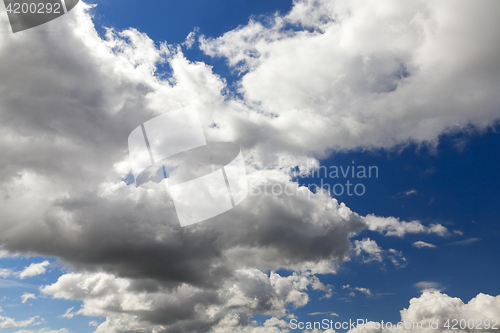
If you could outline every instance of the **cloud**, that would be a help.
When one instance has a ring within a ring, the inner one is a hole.
[[[389,254],[388,256],[391,261],[397,268],[404,267],[406,266],[407,262],[406,258],[403,255],[402,251],[398,251],[394,249],[389,249]]]
[[[436,246],[432,244],[421,241],[417,241],[412,244],[413,247],[420,248],[436,248]]]
[[[8,288],[17,287],[33,289],[37,289],[38,288],[34,285],[11,280],[6,280],[2,279],[1,281],[0,279],[0,288]]]
[[[6,269],[0,268],[0,276],[1,278],[5,278],[13,274],[12,270],[8,269]]]
[[[8,317],[4,317],[0,316],[0,328],[24,327],[27,327],[33,325],[37,325],[41,324],[41,322],[36,320],[40,319],[39,318],[39,316],[32,317],[28,319],[21,321],[17,321],[14,319]]]
[[[64,328],[55,330],[53,330],[49,328],[41,328],[43,329],[31,330],[23,330],[25,329],[15,332],[16,333],[70,333],[70,331],[69,330]]]
[[[443,290],[444,289],[439,283],[435,282],[422,281],[415,284],[415,286],[421,290],[421,292],[439,292]]]
[[[409,307],[401,310],[401,322],[412,323],[422,323],[423,329],[419,329],[420,332],[449,332],[449,329],[444,327],[447,321],[453,319],[469,321],[470,320],[483,322],[487,319],[491,322],[492,318],[498,318],[500,314],[500,296],[492,296],[483,294],[479,294],[467,303],[464,303],[460,298],[456,298],[437,292],[424,292],[420,297],[411,299]],[[414,329],[377,329],[373,328],[367,327],[358,327],[349,331],[349,333],[368,332],[366,333],[385,332],[414,332]],[[439,328],[435,329],[429,328],[429,323],[434,323],[439,320]],[[479,331],[486,332],[495,332],[490,328],[485,330],[484,323]],[[477,330],[465,330],[473,332]]]
[[[358,240],[354,241],[354,251],[357,256],[361,256],[365,253],[368,255],[362,259],[366,263],[373,261],[383,262],[382,255],[383,251],[374,240],[369,239],[371,238],[366,238],[360,241]]]
[[[450,243],[447,245],[461,246],[465,246],[470,245],[477,242],[481,240],[480,238],[469,238],[469,239],[461,241]]]
[[[273,272],[267,275],[256,269],[246,269],[235,272],[235,276],[215,290],[206,290],[185,284],[172,288],[168,288],[152,281],[126,279],[103,273],[89,274],[67,274],[60,277],[56,283],[41,288],[42,293],[58,298],[72,300],[83,300],[83,307],[76,314],[100,317],[104,316],[108,319],[99,326],[97,332],[105,332],[117,325],[140,325],[137,321],[131,320],[135,314],[147,313],[148,320],[157,324],[150,327],[169,327],[173,330],[182,326],[181,322],[188,320],[197,327],[209,327],[212,322],[222,324],[229,314],[233,314],[242,320],[256,313],[281,317],[285,315],[287,306],[302,307],[308,303],[309,298],[306,292],[308,288],[329,293],[328,287],[322,284],[317,277],[310,274],[303,275],[295,273],[289,276],[282,276]],[[125,313],[130,314],[131,318],[121,315]],[[70,313],[72,308],[65,313]]]
[[[0,259],[3,258],[8,258],[15,257],[18,255],[16,254],[11,253],[8,251],[4,250],[0,250]]]
[[[23,304],[27,302],[30,299],[35,299],[36,301],[37,297],[34,295],[36,294],[29,293],[25,293],[21,296],[22,302]]]
[[[421,233],[434,234],[441,236],[445,236],[449,235],[448,229],[440,224],[432,224],[428,227],[422,225],[420,221],[413,221],[409,222],[399,221],[399,219],[394,217],[380,217],[370,214],[364,218],[369,230],[378,232],[386,236],[391,236],[404,237],[404,235],[408,233],[413,234]]]
[[[370,290],[371,289],[366,288],[358,287],[353,288],[358,291],[367,295],[367,296],[371,296],[372,294]]]
[[[355,297],[356,295],[355,291],[357,291],[364,294],[369,297],[370,297],[373,295],[370,289],[369,288],[359,287],[352,287],[348,284],[349,285],[343,285],[342,288],[344,290],[348,290],[346,291],[350,293],[348,295],[351,297]]]
[[[266,320],[262,326],[257,326],[255,322],[253,326],[242,323],[241,319],[238,315],[230,314],[225,317],[222,321],[215,326],[212,330],[213,333],[279,333],[288,333],[289,331],[288,327],[289,323],[284,320],[274,317],[270,319]]]
[[[410,141],[421,142],[435,142],[441,133],[459,130],[470,124],[482,128],[498,119],[498,103],[494,87],[498,86],[500,70],[494,61],[500,54],[500,47],[496,43],[499,23],[496,14],[500,4],[492,2],[484,6],[475,6],[471,3],[463,2],[456,6],[451,1],[441,2],[415,1],[409,6],[397,1],[384,1],[384,10],[380,10],[380,2],[324,1],[298,0],[288,14],[271,18],[264,24],[254,20],[217,38],[200,38],[201,47],[209,56],[225,58],[230,66],[242,74],[239,89],[246,101],[274,119],[261,128],[261,138],[266,139],[266,145],[298,153],[309,152],[320,155],[330,149],[344,149],[378,147],[390,147]],[[476,22],[480,22],[491,29],[486,34]],[[464,14],[470,19],[463,23]]]
[[[70,319],[74,317],[75,314],[73,313],[72,312],[74,308],[75,307],[70,307],[72,308],[67,309],[67,311],[63,314],[58,317]]]
[[[20,279],[23,279],[27,277],[31,277],[43,274],[46,272],[46,267],[51,265],[49,261],[45,261],[41,263],[33,263],[31,264],[22,271],[16,274],[18,275]]]
[[[360,256],[362,261],[365,263],[376,261],[382,263],[384,257],[388,258],[397,268],[406,266],[406,259],[401,251],[398,251],[394,249],[384,250],[373,240],[369,238],[364,238],[362,241],[356,240],[355,239],[354,244],[353,252],[356,256]],[[349,285],[343,287],[349,288]]]
[[[308,313],[308,315],[313,316],[322,315],[326,315],[338,317],[339,315],[333,312],[314,312],[312,313]]]

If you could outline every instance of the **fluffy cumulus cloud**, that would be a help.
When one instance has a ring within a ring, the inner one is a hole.
[[[248,322],[250,315],[258,313],[280,318],[286,314],[286,307],[290,305],[296,308],[304,306],[308,301],[307,289],[322,291],[328,296],[330,292],[329,287],[320,282],[318,278],[311,274],[303,274],[295,273],[289,276],[282,276],[273,272],[268,275],[256,269],[242,269],[234,272],[234,276],[217,288],[206,289],[193,287],[187,283],[174,287],[161,286],[153,281],[121,278],[106,273],[68,274],[62,276],[56,283],[43,287],[41,291],[56,298],[85,301],[82,307],[77,313],[89,316],[107,317],[107,321],[98,327],[97,332],[118,332],[129,325],[141,327],[130,319],[139,315],[150,322],[149,329],[153,331],[166,329],[166,327],[173,331],[184,329],[208,329],[214,322],[218,323],[214,332],[222,332],[240,326],[244,327]],[[71,313],[72,308],[65,313]]]
[[[403,255],[402,251],[398,251],[391,248],[387,250],[383,250],[377,243],[377,242],[369,238],[364,238],[361,240],[355,240],[353,244],[354,246],[352,251],[355,257],[359,258],[363,263],[377,262],[382,263],[385,258],[389,259],[396,267],[404,267],[406,264],[406,259]]]
[[[472,123],[479,127],[487,126],[497,117],[498,99],[498,22],[494,16],[500,4],[494,1],[478,7],[468,2],[418,1],[408,4],[395,1],[297,1],[289,14],[274,17],[267,26],[254,21],[217,39],[201,39],[203,50],[209,55],[226,57],[232,67],[242,71],[238,97],[226,93],[225,80],[215,75],[207,64],[189,62],[177,47],[165,43],[157,47],[149,37],[133,29],[125,31],[108,30],[104,39],[97,34],[86,4],[82,3],[68,14],[47,24],[58,34],[48,34],[42,29],[5,35],[0,40],[0,148],[2,155],[0,162],[0,240],[2,251],[56,256],[75,271],[64,275],[56,283],[42,287],[42,292],[55,298],[83,300],[83,308],[67,312],[108,318],[95,329],[99,332],[179,332],[207,330],[214,332],[287,332],[282,319],[288,309],[306,305],[309,290],[321,290],[327,297],[332,292],[315,275],[335,273],[338,265],[352,249],[350,238],[368,226],[369,230],[400,237],[409,232],[447,234],[446,228],[371,216],[362,217],[324,193],[313,193],[292,181],[291,168],[325,155],[326,150],[362,147],[390,147],[410,140],[432,141],[442,132]],[[297,195],[252,195],[234,210],[204,223],[181,229],[169,192],[127,186],[123,180],[129,172],[127,137],[134,128],[155,116],[184,105],[196,105],[208,141],[234,141],[242,147],[250,183],[257,189],[269,183],[292,187]],[[49,262],[28,266],[18,277],[28,277],[44,273]],[[262,327],[249,325],[248,318],[258,312],[272,317]],[[173,75],[163,79],[155,73],[157,62],[167,62]],[[361,240],[356,248],[378,260],[376,247]],[[0,15],[0,25],[8,30],[8,19]],[[278,269],[287,269],[289,274],[278,275]],[[395,249],[391,256],[402,260]]]
[[[70,333],[70,331],[66,329],[61,329],[53,330],[49,328],[41,328],[43,329],[31,330],[27,330],[23,329],[16,332],[17,333]]]
[[[51,265],[50,264],[48,260],[40,263],[33,263],[20,272],[18,273],[19,279],[23,279],[27,277],[31,277],[43,274],[46,272],[46,267]]]
[[[454,323],[450,319],[456,319],[458,323],[455,330],[459,332],[495,332],[499,329],[494,328],[494,320],[498,321],[500,317],[500,296],[495,297],[483,294],[479,294],[467,303],[465,303],[459,298],[455,298],[436,291],[425,291],[420,297],[411,299],[409,307],[400,311],[401,315],[401,327],[397,329],[395,322],[393,328],[381,327],[380,323],[369,322],[366,326],[360,326],[349,331],[349,333],[368,332],[366,333],[399,332],[449,332]],[[421,329],[413,325],[422,324]],[[462,321],[462,328],[460,328],[460,321]],[[447,321],[450,327],[446,327]]]

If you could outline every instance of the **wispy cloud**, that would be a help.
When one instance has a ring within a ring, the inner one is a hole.
[[[379,217],[369,213],[364,219],[368,226],[369,230],[378,232],[386,236],[390,236],[403,237],[407,234],[418,234],[416,233],[435,234],[442,237],[450,235],[447,228],[440,224],[432,224],[428,226],[424,226],[421,222],[417,220],[408,222],[399,220],[398,218],[392,217]]]
[[[312,316],[325,315],[338,317],[339,315],[333,312],[314,312],[312,313],[308,313],[308,315]]]
[[[373,294],[370,289],[362,287],[351,287],[348,283],[347,285],[343,285],[342,288],[344,290],[350,291],[350,293],[348,295],[352,297],[355,297],[356,295],[355,291],[361,292],[367,296],[372,296]]]
[[[25,329],[15,332],[16,333],[70,333],[70,331],[69,330],[64,328],[55,330],[53,330],[49,328],[40,328],[42,329],[32,330],[25,330]],[[38,322],[37,324],[39,324]]]
[[[372,295],[372,291],[371,293],[370,289],[361,287],[355,287],[354,289],[358,291],[367,295],[367,296],[371,296]]]
[[[67,318],[69,319],[73,318],[75,314],[73,313],[72,312],[74,308],[75,307],[72,307],[68,309],[67,310],[64,314],[59,316],[59,317],[63,318]]]
[[[1,278],[5,278],[11,275],[12,275],[12,270],[8,269],[6,269],[0,268],[0,276]]]
[[[413,247],[420,248],[438,248],[435,245],[421,241],[418,241],[413,243]]]
[[[36,322],[39,317],[39,316],[32,317],[28,319],[21,321],[17,321],[13,318],[5,317],[0,316],[0,328],[24,327],[27,327],[33,325],[38,325],[42,322]]]
[[[470,245],[477,242],[481,240],[480,238],[469,238],[469,239],[461,241],[450,243],[447,245],[460,246],[465,246]]]
[[[356,240],[354,243],[354,251],[356,255],[362,257],[363,262],[367,263],[373,261],[383,262],[382,255],[383,251],[374,240],[369,239],[371,238],[366,238],[360,241]]]
[[[0,258],[2,258],[15,257],[16,255],[9,252],[5,250],[0,250]]]

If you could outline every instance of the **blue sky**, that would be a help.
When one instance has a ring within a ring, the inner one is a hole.
[[[60,42],[40,32],[48,46],[30,54],[40,68],[52,68],[54,75],[43,71],[33,81],[30,98],[1,93],[7,110],[23,110],[19,119],[7,112],[3,121],[29,155],[34,153],[21,137],[27,136],[40,143],[32,160],[14,156],[4,167],[2,194],[5,206],[0,253],[0,325],[2,332],[130,332],[161,327],[158,332],[188,331],[200,327],[218,332],[244,332],[247,323],[255,319],[260,326],[272,317],[288,322],[294,315],[299,321],[363,319],[398,322],[401,310],[426,290],[434,297],[444,294],[469,302],[480,294],[500,296],[498,255],[500,236],[500,147],[499,104],[494,84],[498,78],[477,63],[495,58],[498,50],[479,44],[477,52],[443,73],[422,55],[434,46],[426,46],[414,52],[412,31],[391,47],[351,45],[329,56],[331,44],[316,41],[325,36],[342,35],[339,45],[357,34],[333,30],[337,17],[314,16],[334,2],[341,23],[343,6],[350,1],[325,1],[324,8],[309,1],[243,1],[215,0],[161,1],[103,0],[87,12],[75,10],[52,24],[51,29],[69,27],[82,34],[62,35],[69,48],[45,59]],[[303,186],[351,182],[364,184],[364,195],[331,195],[355,214],[345,218],[338,205],[332,217],[326,217],[318,196],[307,204],[295,198],[256,200],[205,229],[180,230],[163,212],[162,204],[141,194],[122,184],[129,172],[125,129],[152,116],[158,104],[165,108],[188,101],[218,107],[229,105],[242,112],[233,118],[214,114],[215,129],[209,135],[238,142],[247,156],[247,171],[254,179]],[[259,300],[275,297],[284,307],[231,308],[240,298],[221,303],[214,321],[196,312],[190,302],[210,307],[214,290],[223,295],[232,282],[249,299]],[[377,166],[378,178],[320,177],[309,174],[293,178],[287,171],[302,168],[307,158],[322,167]],[[323,219],[345,226],[345,234],[331,238],[331,253],[318,249],[315,256],[295,261],[293,243],[302,253],[325,241],[315,229]],[[273,271],[285,278],[297,275],[307,280],[307,289],[289,286],[287,297],[276,285],[262,293],[257,285]],[[295,220],[294,207],[306,207],[297,220],[320,222],[300,234],[283,235],[278,222],[282,216]],[[197,245],[209,242],[205,260],[194,253],[173,251],[188,239]],[[212,265],[206,284],[163,266],[178,264],[187,271],[204,276],[204,261]],[[168,296],[183,283],[207,293],[182,303],[183,295]],[[218,222],[241,221],[243,232],[256,231],[259,235],[241,235],[230,226],[228,236],[216,226]],[[326,257],[337,267],[334,274],[299,268],[314,261],[318,268]],[[146,35],[113,36],[106,45],[105,28],[123,31],[132,28]],[[300,62],[309,49],[327,58],[338,57],[339,67],[334,60]],[[79,69],[65,71],[73,52],[96,60],[79,60]],[[225,312],[234,310],[240,320],[235,326],[223,326]],[[167,42],[170,55],[153,56],[147,38],[159,49]],[[191,312],[181,319],[164,319],[177,308]],[[43,140],[53,134],[59,139],[50,140],[64,153],[53,152]],[[92,291],[100,274],[107,274],[102,283],[109,291]],[[69,79],[45,89],[43,82],[58,76]],[[358,4],[353,6],[353,19],[371,11]],[[105,165],[110,171],[94,184],[92,176]],[[237,240],[249,251],[237,261]],[[212,88],[225,82],[225,91],[214,98]],[[451,86],[437,93],[426,87],[440,87],[442,80]],[[28,51],[15,66],[22,68],[30,60]],[[34,204],[17,216],[26,197]],[[310,298],[303,304],[293,296],[300,291]],[[39,101],[47,102],[47,112],[36,113]],[[402,9],[390,2],[403,16],[420,8]],[[28,31],[18,40],[35,45]],[[391,224],[405,231],[400,235],[390,235]],[[436,47],[436,59],[446,59],[447,53]],[[249,260],[269,250],[272,258]],[[401,67],[408,66],[408,75],[394,77]],[[286,51],[294,43],[305,43],[291,54]],[[192,31],[196,39],[190,48],[185,42]],[[251,281],[254,268],[266,276]],[[74,148],[93,135],[86,149]],[[439,19],[440,8],[425,7]],[[289,21],[278,29],[277,17]],[[93,23],[99,37],[94,37],[88,23]],[[294,7],[300,20],[287,15]],[[233,30],[238,38],[220,37]],[[154,75],[148,72],[151,60],[156,66]],[[313,288],[316,276],[322,283],[322,288]],[[250,18],[263,26],[262,30],[248,22]],[[82,92],[70,90],[81,81]],[[63,120],[43,123],[54,115]],[[463,26],[452,25],[459,37]],[[346,249],[341,241],[349,239],[351,246]],[[302,3],[311,13],[297,10]],[[357,78],[366,74],[366,82],[358,83]],[[273,118],[285,119],[281,124],[272,123]],[[456,39],[474,40],[474,34]],[[407,222],[421,229],[412,232]],[[130,36],[144,42],[135,45]],[[457,80],[471,74],[472,80]],[[77,275],[80,283],[68,281]],[[180,303],[168,303],[177,296]]]

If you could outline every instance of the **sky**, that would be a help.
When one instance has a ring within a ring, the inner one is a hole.
[[[12,34],[5,8],[0,4],[0,200],[0,331],[8,333],[209,332],[215,333],[348,332],[448,332],[447,320],[473,322],[466,332],[498,332],[493,323],[500,320],[499,250],[500,232],[500,65],[500,2],[463,0],[363,1],[354,0],[238,1],[207,0],[167,1],[105,0],[81,3],[66,14],[43,25]],[[129,134],[143,122],[188,105],[196,108],[207,141],[236,143],[241,149],[250,192],[243,202],[222,215],[182,228],[170,192],[135,187],[128,145]],[[422,323],[423,329],[376,327],[307,327],[307,323],[361,321]]]

